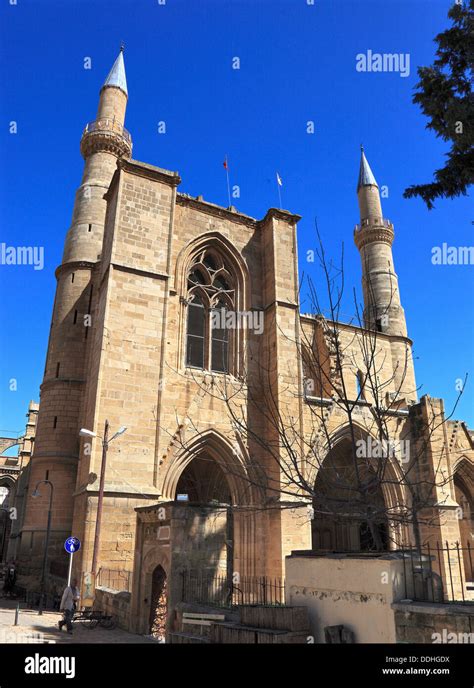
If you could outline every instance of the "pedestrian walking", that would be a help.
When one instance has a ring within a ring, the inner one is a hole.
[[[60,610],[63,614],[63,619],[58,622],[59,631],[65,625],[69,634],[72,634],[72,620],[74,612],[76,608],[77,601],[79,600],[79,592],[77,586],[77,580],[73,579],[70,585],[66,587],[63,593],[60,605]]]
[[[3,588],[5,597],[11,597],[13,593],[16,582],[17,576],[17,572],[16,563],[12,560],[7,566],[5,570],[4,579],[4,584]]]

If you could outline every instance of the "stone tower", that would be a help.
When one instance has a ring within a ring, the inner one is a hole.
[[[354,238],[361,255],[363,276],[362,281],[365,307],[364,314],[366,325],[377,331],[407,337],[407,330],[404,311],[401,305],[398,284],[398,278],[395,272],[391,247],[394,239],[393,225],[383,217],[378,185],[362,149],[357,191],[360,211],[360,225],[356,226]]]
[[[362,282],[364,302],[364,324],[372,330],[391,336],[392,359],[395,372],[395,381],[401,386],[400,390],[410,399],[417,399],[411,347],[411,342],[407,336],[407,328],[404,310],[401,304],[398,280],[395,270],[392,252],[392,245],[394,238],[394,229],[392,223],[383,217],[379,188],[362,148],[357,191],[360,214],[360,224],[355,226],[354,239],[361,256],[362,268]]]
[[[50,479],[54,487],[51,542],[56,543],[70,535],[73,511],[73,501],[71,497],[75,487],[79,448],[78,425],[87,374],[86,359],[91,326],[91,310],[95,296],[94,273],[99,260],[102,247],[106,206],[104,195],[108,189],[119,157],[130,158],[132,147],[131,137],[123,127],[128,96],[122,48],[101,89],[96,119],[86,125],[80,143],[81,153],[85,161],[82,181],[76,193],[71,225],[66,238],[62,262],[56,271],[57,285],[41,394],[35,449],[31,467],[30,493],[39,480]],[[36,499],[28,498],[20,558],[35,565],[40,554],[46,525],[45,512],[49,487],[43,484],[39,490],[41,497]]]

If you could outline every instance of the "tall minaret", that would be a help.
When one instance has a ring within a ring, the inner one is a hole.
[[[85,162],[81,184],[76,193],[71,225],[66,238],[62,263],[56,271],[57,285],[41,397],[34,454],[31,463],[30,494],[39,480],[49,479],[54,487],[51,543],[54,549],[70,533],[73,511],[73,494],[75,486],[79,446],[79,415],[87,373],[85,364],[87,347],[94,324],[90,319],[91,307],[99,286],[97,282],[97,268],[102,248],[106,207],[104,197],[116,168],[117,159],[131,156],[132,144],[130,135],[123,126],[128,96],[122,48],[101,89],[96,120],[86,125],[81,139],[80,150]],[[41,554],[46,525],[46,513],[49,485],[41,485],[39,491],[42,496],[36,499],[28,498],[22,535],[21,558],[36,567]]]
[[[364,300],[364,316],[365,324],[372,329],[392,335],[408,336],[404,312],[401,306],[397,275],[395,271],[391,246],[394,239],[393,225],[383,217],[380,198],[379,188],[362,148],[357,190],[360,213],[360,225],[356,226],[354,233],[355,242],[360,253],[362,264],[362,281]]]
[[[362,281],[364,301],[364,319],[366,327],[390,336],[393,376],[393,389],[398,399],[404,398],[414,402],[417,397],[412,351],[412,342],[408,337],[404,310],[401,305],[397,274],[395,270],[392,252],[392,245],[394,238],[394,227],[388,220],[383,218],[379,188],[362,148],[357,190],[360,213],[360,224],[354,229],[354,239],[361,256],[362,268]]]

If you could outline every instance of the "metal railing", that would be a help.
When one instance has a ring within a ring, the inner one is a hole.
[[[132,575],[130,571],[109,569],[101,567],[97,575],[96,587],[102,587],[121,592],[131,592],[131,577]]]
[[[126,141],[131,145],[131,136],[127,129],[119,122],[114,119],[104,118],[92,121],[86,124],[82,135],[83,137],[87,134],[93,132],[98,132],[102,131],[115,133],[121,136]]]
[[[20,589],[15,589],[15,592],[17,592],[16,599],[24,601],[26,605],[26,608],[38,608],[41,595],[41,591]],[[58,593],[52,593],[46,592],[43,596],[42,608],[48,610],[59,610],[61,595]]]
[[[392,228],[392,224],[391,221],[385,218],[368,218],[363,220],[360,224],[356,224],[354,227],[354,232],[356,233],[360,231],[364,227],[372,225],[377,226],[381,226],[389,228]]]
[[[403,556],[403,565],[405,597],[414,601],[448,603],[474,604],[474,549],[468,542],[466,547],[462,547],[459,542],[451,546],[447,541],[444,546],[437,542],[435,546],[428,545],[420,551],[411,547],[406,550],[398,550]]]
[[[182,601],[232,609],[242,605],[256,604],[270,606],[280,606],[285,604],[285,587],[284,580],[277,578],[241,576],[236,582],[225,575],[208,574],[197,571],[188,570],[182,572]]]

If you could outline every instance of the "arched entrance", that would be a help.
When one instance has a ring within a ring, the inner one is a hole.
[[[152,576],[152,586],[149,625],[149,632],[152,636],[161,641],[165,640],[168,610],[167,587],[167,578],[166,573],[161,565],[155,567]]]
[[[231,504],[231,498],[230,489],[225,475],[222,469],[216,461],[210,455],[204,454],[193,459],[186,467],[179,478],[175,496],[187,494],[189,503],[202,505],[219,503],[224,504]]]
[[[255,491],[245,477],[249,463],[245,448],[221,435],[216,430],[208,430],[196,435],[177,451],[171,454],[160,485],[161,499],[157,504],[137,508],[138,520],[134,569],[140,573],[134,580],[132,611],[134,627],[141,633],[151,633],[161,638],[166,628],[167,634],[177,630],[178,606],[181,602],[216,603],[227,594],[234,569],[242,576],[254,575],[252,569],[257,552],[255,545],[257,530],[255,511],[246,507],[253,502]],[[162,616],[168,616],[165,625]]]
[[[0,478],[0,562],[6,561],[7,557],[8,542],[10,534],[12,523],[10,512],[10,508],[12,505],[12,498],[14,486],[14,482],[9,477]]]
[[[315,483],[315,495],[313,500],[312,547],[317,550],[361,551],[382,551],[388,549],[388,525],[387,512],[380,478],[369,459],[355,456],[350,437],[344,437],[331,448],[319,469]]]
[[[203,452],[187,464],[178,481],[176,491],[176,499],[182,504],[186,504],[192,514],[187,522],[193,536],[199,544],[193,551],[189,561],[190,567],[210,575],[232,576],[233,566],[234,524],[231,491],[226,475],[220,465],[210,454]]]
[[[471,463],[464,457],[457,464],[454,474],[454,484],[456,501],[459,505],[460,509],[459,515],[459,525],[461,544],[463,549],[464,565],[464,580],[469,581],[474,581],[474,563],[467,548],[472,541],[474,534],[474,470]]]
[[[259,554],[258,543],[267,523],[257,510],[248,506],[262,503],[262,497],[247,476],[254,471],[246,447],[237,440],[231,440],[212,428],[194,435],[184,442],[188,427],[183,425],[180,447],[170,452],[168,465],[163,469],[160,502],[152,507],[139,509],[140,554],[142,574],[140,581],[143,603],[139,603],[140,628],[149,626],[153,570],[161,563],[167,573],[168,615],[168,633],[175,629],[177,621],[177,606],[181,601],[203,604],[217,604],[228,600],[235,572],[241,577],[254,576],[256,564]]]

